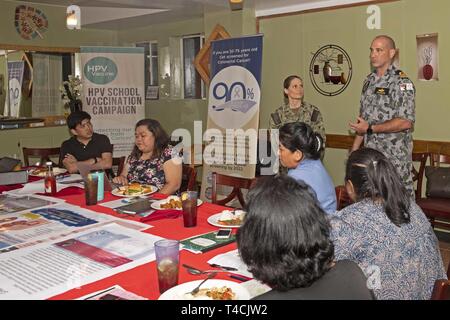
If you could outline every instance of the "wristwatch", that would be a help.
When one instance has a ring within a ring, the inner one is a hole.
[[[366,134],[369,135],[373,134],[372,124],[369,124],[369,125],[366,131]]]

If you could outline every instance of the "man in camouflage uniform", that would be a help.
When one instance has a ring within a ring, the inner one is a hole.
[[[412,132],[415,120],[415,89],[413,83],[403,72],[391,64],[396,52],[394,41],[390,37],[382,35],[375,38],[372,42],[370,50],[370,59],[375,71],[368,75],[364,83],[360,103],[360,115],[355,123],[350,123],[350,127],[357,133],[351,151],[358,149],[363,141],[365,147],[374,148],[385,154],[391,161],[399,173],[408,191],[414,196],[414,190],[412,178],[412,149],[413,145]]]

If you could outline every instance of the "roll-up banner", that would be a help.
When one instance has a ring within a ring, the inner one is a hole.
[[[134,129],[136,122],[145,117],[144,64],[144,48],[134,47],[80,47],[83,78],[83,110],[89,113],[92,117],[95,132],[107,135],[114,146],[114,157],[129,155],[134,145]]]

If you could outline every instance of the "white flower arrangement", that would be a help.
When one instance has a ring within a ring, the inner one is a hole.
[[[81,102],[80,97],[81,99],[82,84],[81,80],[78,76],[68,75],[68,81],[64,81],[60,87],[61,97],[64,104],[68,106],[72,112],[76,110],[81,110]]]

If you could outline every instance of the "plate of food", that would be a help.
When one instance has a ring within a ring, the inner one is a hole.
[[[165,199],[156,201],[151,204],[152,208],[158,210],[173,209],[178,210],[182,210],[182,207],[181,198],[177,196],[170,196]],[[202,200],[198,199],[197,202],[197,206],[199,206],[203,203]]]
[[[241,225],[245,216],[246,212],[242,210],[237,209],[232,211],[228,210],[225,210],[219,213],[213,215],[208,218],[207,220],[211,225],[221,227],[235,228],[239,228]]]
[[[29,174],[30,176],[45,177],[47,170],[47,168],[45,167],[38,167],[29,170]],[[55,176],[66,173],[67,171],[65,168],[53,167],[53,173]]]
[[[159,300],[250,300],[250,295],[246,288],[240,284],[232,281],[216,279],[212,279],[205,282],[201,287],[197,294],[193,295],[190,292],[204,280],[198,280],[184,283],[171,288],[163,293],[159,298]]]
[[[111,191],[112,194],[116,196],[123,197],[131,197],[142,196],[150,194],[155,192],[159,190],[156,186],[137,183],[131,183],[128,185],[119,187]]]

